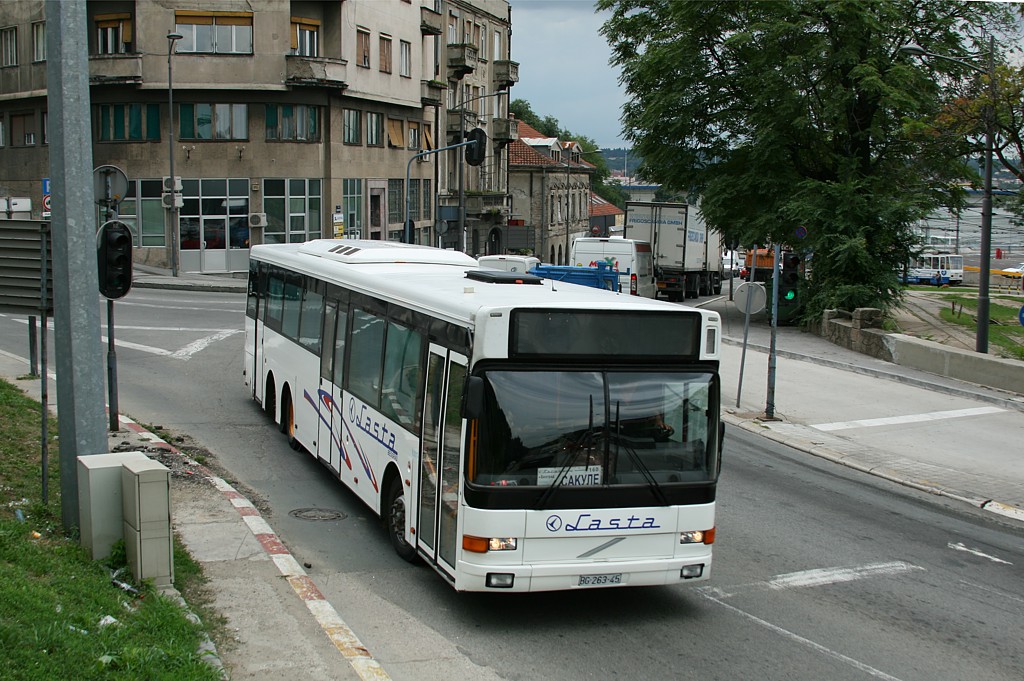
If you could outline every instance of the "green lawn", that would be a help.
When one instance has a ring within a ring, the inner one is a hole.
[[[1019,316],[1024,300],[1018,296],[998,295],[991,295],[989,307],[989,338],[990,350],[998,349],[1005,356],[1018,359],[1024,359],[1024,328],[1019,321]],[[974,333],[978,332],[975,319],[977,311],[977,294],[968,294],[954,293],[942,296],[951,306],[941,311],[941,317],[945,321],[963,325]]]
[[[49,469],[49,504],[41,503],[40,406],[7,381],[0,380],[0,517],[0,648],[4,653],[0,679],[51,681],[55,679],[156,679],[181,680],[220,679],[220,673],[197,652],[204,635],[202,627],[189,620],[181,607],[146,584],[134,584],[136,594],[113,585],[111,570],[123,563],[123,552],[106,563],[91,560],[75,539],[64,536],[60,514],[60,485],[56,419],[50,418]],[[175,587],[187,596],[203,586],[200,567],[175,542]],[[130,574],[126,568],[117,579],[131,584]]]

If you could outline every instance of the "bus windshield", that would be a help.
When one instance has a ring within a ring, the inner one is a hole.
[[[539,486],[547,488],[566,486],[664,485],[714,481],[718,470],[717,419],[714,374],[710,372],[678,371],[492,370],[485,372],[485,407],[479,422],[473,457],[469,457],[469,482],[486,486]]]

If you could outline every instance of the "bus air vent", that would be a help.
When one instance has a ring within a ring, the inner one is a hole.
[[[466,272],[466,277],[473,280],[484,282],[500,284],[529,284],[538,285],[542,283],[543,279],[535,275],[525,273],[500,270],[484,269],[471,269]]]

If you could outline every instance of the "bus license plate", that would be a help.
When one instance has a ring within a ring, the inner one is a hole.
[[[622,584],[622,573],[615,573],[611,574],[580,575],[579,578],[578,586],[591,586],[617,584]]]

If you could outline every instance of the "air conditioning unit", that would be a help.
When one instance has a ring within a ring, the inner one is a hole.
[[[164,192],[161,196],[162,204],[165,209],[178,208],[183,207],[183,196],[179,193]]]
[[[266,213],[251,213],[249,216],[249,227],[267,227],[267,218]]]
[[[162,179],[162,187],[164,192],[182,192],[182,181],[180,176],[176,176],[173,178],[165,175]]]

